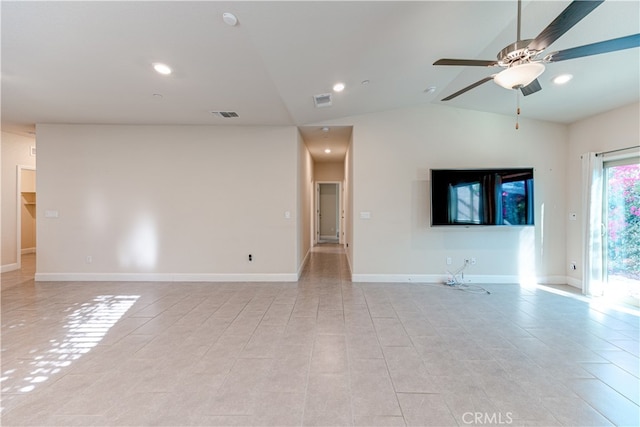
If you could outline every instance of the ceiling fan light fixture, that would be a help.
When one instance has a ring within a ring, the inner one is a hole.
[[[507,89],[518,89],[522,87],[526,87],[528,85],[544,72],[545,68],[544,64],[537,62],[531,62],[527,63],[514,65],[498,73],[494,78],[495,83]]]

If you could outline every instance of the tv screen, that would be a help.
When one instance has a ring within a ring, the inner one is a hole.
[[[534,179],[533,168],[502,168],[500,169],[431,169],[431,222],[433,226],[450,225],[475,226],[473,225],[513,226],[534,225],[534,208],[533,191]]]

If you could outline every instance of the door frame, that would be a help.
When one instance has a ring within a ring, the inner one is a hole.
[[[320,213],[320,184],[335,184],[337,187],[337,208],[336,215],[337,215],[339,231],[338,236],[338,243],[343,245],[344,239],[344,215],[342,185],[342,181],[316,181],[315,184],[314,211],[313,209],[314,215],[313,240],[314,246],[320,243],[320,221],[319,217]]]
[[[36,171],[36,166],[21,165],[17,165],[16,170],[16,236],[16,243],[17,269],[21,269],[22,247],[22,223],[21,219],[22,213],[22,171],[27,170]],[[37,203],[36,205],[36,222],[37,220]],[[36,232],[36,249],[37,247],[37,230]]]

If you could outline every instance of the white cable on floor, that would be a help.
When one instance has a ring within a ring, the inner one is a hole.
[[[453,273],[447,270],[447,273],[451,276],[444,284],[444,285],[463,291],[472,293],[485,294],[490,294],[490,292],[484,288],[480,286],[476,285],[464,284],[464,271],[468,265],[469,261],[465,259],[464,264]],[[460,275],[460,279],[458,279],[457,275]]]

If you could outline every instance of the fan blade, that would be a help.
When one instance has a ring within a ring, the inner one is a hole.
[[[601,4],[604,0],[591,1],[575,0],[542,31],[528,46],[529,50],[533,50],[540,51],[545,49]]]
[[[452,99],[478,86],[488,81],[493,80],[494,76],[492,75],[474,83],[443,99],[441,100],[443,101],[447,101]]]
[[[611,52],[632,48],[640,47],[640,34],[636,34],[628,36],[576,47],[554,52],[545,57],[545,62],[556,62],[588,56]]]
[[[542,88],[538,80],[539,79],[536,79],[528,85],[524,87],[521,88],[521,91],[524,96],[528,96],[529,95],[537,92],[541,90]]]
[[[476,60],[454,59],[440,59],[432,65],[443,65],[466,66],[494,66],[498,65],[497,61],[493,60]]]

